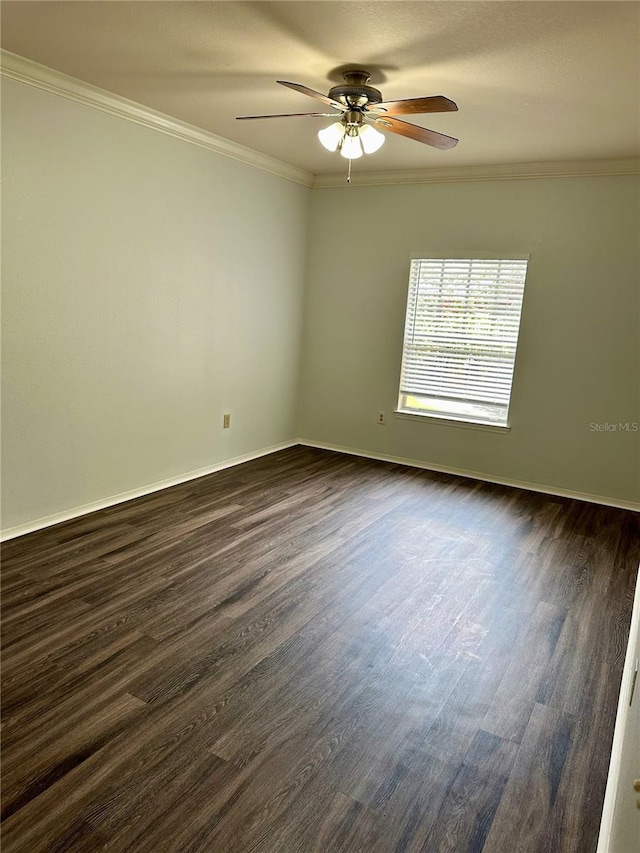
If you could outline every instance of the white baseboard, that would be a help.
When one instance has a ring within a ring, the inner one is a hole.
[[[226,460],[164,480],[154,482],[150,484],[96,501],[69,509],[59,513],[40,518],[28,523],[7,528],[0,533],[0,541],[5,541],[11,539],[121,503],[159,491],[267,455],[297,445],[299,442],[295,441],[285,442]]]
[[[560,497],[570,498],[613,507],[635,511],[640,511],[640,503],[563,489],[557,487],[506,478],[497,478],[491,475],[475,471],[439,465],[409,458],[376,453],[344,446],[314,441],[299,437],[297,443],[305,446],[328,450],[371,459],[405,465],[422,469],[464,477]]]
[[[153,483],[29,522],[4,529],[0,533],[0,541],[5,541],[130,500],[168,488],[281,450],[300,445],[322,449],[429,470],[440,472],[561,497],[571,498],[618,508],[640,511],[640,504],[634,502],[617,500],[604,496],[592,495],[529,482],[503,478],[499,479],[481,472],[438,465],[408,458],[374,453],[349,447],[299,438],[226,460],[171,478]]]
[[[611,843],[616,815],[616,802],[618,798],[620,777],[624,749],[634,748],[638,751],[638,744],[625,742],[625,733],[629,716],[631,712],[629,700],[640,632],[640,568],[636,584],[629,636],[620,690],[610,762],[596,853],[622,853],[611,848]],[[630,790],[624,793],[629,797],[634,797],[634,792]],[[640,691],[640,684],[635,689]]]

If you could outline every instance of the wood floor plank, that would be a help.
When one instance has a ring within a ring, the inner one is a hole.
[[[466,751],[486,721],[487,714],[503,681],[519,631],[521,615],[518,611],[506,610],[484,618],[494,620],[486,635],[469,654],[466,664],[459,679],[449,694],[440,711],[427,732],[425,740],[446,754],[451,760],[462,761]]]
[[[101,637],[99,643],[89,644],[66,658],[46,662],[35,676],[26,681],[23,676],[14,684],[8,684],[2,696],[3,708],[3,733],[5,746],[11,744],[14,732],[21,736],[28,734],[30,726],[41,727],[44,722],[43,715],[49,714],[53,719],[69,711],[69,705],[84,705],[96,695],[104,698],[109,692],[113,694],[130,682],[136,667],[146,667],[149,657],[155,650],[156,642],[138,632],[122,629],[106,641]],[[110,682],[116,686],[110,690]]]
[[[306,797],[298,799],[288,811],[286,824],[282,827],[276,827],[262,838],[247,847],[243,853],[274,853],[285,850],[289,853],[324,853],[327,849],[337,853],[365,853],[379,849],[379,842],[385,818],[360,803],[321,785],[321,779],[317,784],[309,784]]]
[[[548,834],[560,783],[571,745],[575,721],[571,717],[551,708],[536,703],[532,713],[485,843],[483,847],[483,853],[500,853],[507,849],[520,853],[553,853]],[[562,839],[562,847],[571,850],[577,849],[572,844],[574,839],[566,836]],[[590,846],[594,848],[597,838],[592,838]]]
[[[450,762],[435,748],[425,744],[405,750],[397,766],[397,774],[392,787],[385,792],[385,796],[377,810],[384,819],[375,850],[379,853],[390,851],[401,853],[420,853],[439,816],[441,808],[460,770],[459,766]]]
[[[442,804],[434,825],[423,845],[421,853],[436,851],[440,853],[471,853],[482,850],[499,804],[517,753],[517,746],[511,742],[478,730],[464,758],[458,774]]]
[[[542,601],[537,604],[529,622],[517,642],[516,649],[483,722],[483,730],[503,738],[519,742],[526,729],[535,704],[540,685],[549,666],[561,631],[567,616],[566,608],[550,605]]]
[[[42,727],[37,736],[19,739],[9,751],[10,759],[3,762],[2,810],[3,820],[34,799],[76,765],[98,750],[110,739],[125,728],[146,706],[143,702],[127,694],[123,694],[110,701],[102,701],[96,706],[81,709],[75,714],[62,717],[55,726]]]
[[[8,542],[2,548],[3,851],[10,853],[130,853],[314,853],[594,853],[616,710],[616,684],[621,677],[640,548],[638,516],[629,512],[311,448],[295,447]]]
[[[413,763],[423,746],[427,733],[465,669],[466,662],[444,655],[432,661],[430,672],[415,679],[398,704],[389,708],[382,722],[387,727],[382,737],[378,727],[360,729],[345,750],[345,754],[336,769],[336,783],[340,790],[362,803],[380,812],[385,811],[398,786],[411,771]]]

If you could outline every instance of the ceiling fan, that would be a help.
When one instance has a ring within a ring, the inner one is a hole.
[[[318,136],[321,143],[328,150],[334,152],[339,149],[342,156],[350,161],[378,150],[384,142],[384,136],[376,128],[395,133],[442,150],[453,148],[458,143],[458,139],[406,122],[394,116],[401,115],[457,111],[457,104],[444,96],[424,97],[390,101],[383,101],[381,92],[368,84],[371,78],[370,72],[362,70],[350,70],[343,73],[345,84],[332,87],[326,96],[301,84],[282,81],[278,83],[320,101],[337,112],[320,112],[236,117],[241,120],[306,116],[313,117],[340,117],[338,121],[319,131]]]

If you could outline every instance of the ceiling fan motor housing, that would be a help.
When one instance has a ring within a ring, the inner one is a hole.
[[[382,102],[382,95],[380,91],[371,86],[367,85],[371,78],[369,72],[357,70],[355,71],[348,71],[343,74],[345,84],[333,87],[328,93],[328,97],[351,108],[362,108],[368,105]]]

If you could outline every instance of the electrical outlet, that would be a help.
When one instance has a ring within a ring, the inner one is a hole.
[[[383,411],[379,411],[377,415],[377,423],[380,425],[385,425],[386,421],[386,413]]]
[[[230,428],[231,422],[231,414],[227,413],[223,415],[223,428],[226,429]]]

